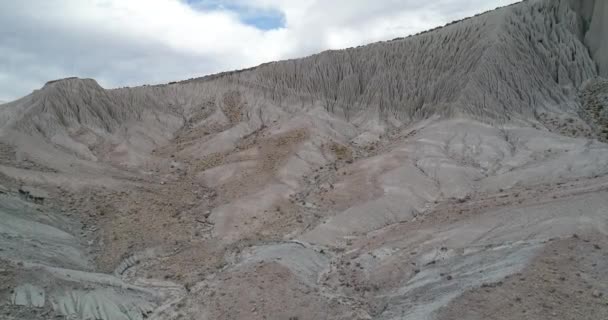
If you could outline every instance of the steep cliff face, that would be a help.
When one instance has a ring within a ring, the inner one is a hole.
[[[608,77],[608,4],[606,1],[596,0],[594,6],[593,14],[591,20],[588,31],[585,37],[585,40],[591,51],[594,58],[599,66],[600,74],[604,77]]]
[[[608,77],[608,41],[606,34],[608,34],[608,2],[600,0],[571,0],[570,3],[572,8],[580,15],[582,24],[582,30],[581,37],[588,47],[591,54],[598,66],[599,72],[603,77]]]
[[[578,21],[580,17],[571,10],[565,1],[532,1],[504,8],[433,31],[405,39],[335,52],[326,52],[306,59],[275,63],[236,76],[240,80],[284,98],[295,93],[321,103],[329,110],[353,116],[370,108],[378,107],[382,113],[389,114],[405,120],[426,118],[435,114],[450,116],[464,114],[488,121],[502,121],[512,118],[528,118],[535,112],[548,106],[566,108],[573,99],[575,90],[584,80],[596,74],[595,66],[578,35]]]

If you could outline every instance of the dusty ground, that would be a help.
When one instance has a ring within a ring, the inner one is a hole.
[[[605,271],[608,266],[608,252],[600,245],[607,243],[606,235],[585,235],[584,238],[574,233],[573,237],[551,241],[525,269],[498,282],[492,283],[484,283],[480,288],[469,291],[440,310],[438,319],[603,319],[608,317],[608,306],[607,289],[608,279]]]
[[[339,319],[504,318],[520,313],[531,318],[556,312],[575,319],[577,314],[605,311],[602,298],[605,290],[601,285],[606,280],[600,272],[608,243],[605,234],[604,200],[608,184],[600,161],[591,171],[570,169],[557,179],[539,179],[544,163],[552,163],[556,171],[592,163],[596,153],[604,157],[604,145],[581,145],[565,140],[554,150],[533,151],[531,142],[519,142],[509,154],[481,153],[474,156],[458,150],[458,139],[443,134],[442,128],[464,128],[466,138],[488,130],[471,122],[469,128],[454,120],[413,131],[408,128],[375,141],[373,148],[352,143],[343,144],[298,130],[274,133],[265,129],[243,139],[236,150],[201,167],[195,158],[171,157],[181,149],[164,150],[167,164],[145,168],[160,173],[125,179],[117,191],[106,188],[85,188],[75,192],[64,188],[52,189],[45,204],[82,223],[77,235],[98,271],[112,274],[126,282],[142,286],[163,286],[165,300],[148,316],[160,319]],[[512,175],[517,183],[495,189],[495,175]],[[448,139],[442,155],[430,151],[434,139]],[[526,164],[501,173],[501,167],[524,155]],[[444,194],[455,176],[464,189],[460,192]],[[299,179],[284,174],[286,167],[305,172]],[[598,304],[590,304],[579,292],[598,296]],[[13,306],[3,306],[13,319],[21,316]],[[24,275],[3,282],[7,289],[16,285]],[[487,156],[495,163],[485,168],[478,163]],[[568,307],[554,303],[570,294]],[[504,297],[521,297],[521,301],[506,303]],[[458,163],[451,166],[428,167],[434,163]],[[310,147],[310,142],[318,140],[317,147]],[[444,167],[454,171],[442,175]],[[561,139],[549,134],[545,139]],[[468,308],[473,302],[480,307]]]

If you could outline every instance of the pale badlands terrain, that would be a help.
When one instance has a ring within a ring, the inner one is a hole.
[[[269,63],[256,68],[163,85],[104,90],[94,80],[73,78],[53,81],[24,98],[0,106],[0,319],[287,319],[608,319],[608,143],[608,51],[608,1],[528,0],[411,37],[344,50],[326,52],[303,59]]]

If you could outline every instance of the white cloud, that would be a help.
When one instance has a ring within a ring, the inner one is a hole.
[[[403,36],[515,1],[510,0],[312,0],[213,0],[216,5],[211,9],[202,2],[200,6],[189,5],[183,0],[21,0],[0,2],[0,100],[15,99],[39,87],[49,80],[69,76],[93,77],[106,87],[164,82],[255,65],[268,61],[302,56],[326,49],[338,49]],[[285,26],[272,30],[262,30],[242,22],[237,12],[228,8],[239,8],[255,13],[257,9],[283,13]]]

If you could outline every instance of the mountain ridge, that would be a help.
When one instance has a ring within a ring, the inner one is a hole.
[[[131,88],[136,91],[160,89],[182,84],[216,81],[224,81],[235,82],[237,87],[241,82],[246,86],[250,83],[264,91],[269,91],[279,99],[289,98],[289,91],[301,96],[306,94],[312,100],[319,100],[327,109],[339,107],[340,111],[334,110],[348,117],[356,117],[357,111],[364,109],[371,104],[377,105],[387,113],[391,113],[398,118],[423,118],[437,113],[447,115],[463,112],[481,119],[488,118],[500,121],[505,121],[511,116],[523,118],[528,118],[534,113],[525,109],[524,105],[560,104],[565,100],[574,100],[571,93],[569,98],[559,97],[565,93],[551,89],[543,89],[539,91],[552,90],[549,94],[544,92],[544,96],[554,97],[553,101],[540,101],[539,97],[529,96],[525,97],[522,89],[518,88],[514,79],[489,79],[485,81],[508,81],[499,86],[509,89],[513,92],[505,93],[496,92],[490,88],[480,89],[485,92],[482,97],[476,91],[481,90],[476,87],[484,84],[467,82],[467,88],[459,88],[449,84],[448,91],[455,90],[463,98],[449,97],[437,97],[427,91],[421,91],[400,79],[405,72],[400,71],[392,77],[398,81],[378,78],[376,74],[357,67],[358,52],[375,50],[378,46],[385,50],[395,46],[398,51],[407,50],[407,47],[419,48],[426,39],[431,43],[449,41],[450,37],[455,37],[447,31],[451,28],[464,28],[470,19],[461,21],[427,33],[394,42],[380,42],[361,47],[320,53],[306,58],[267,63],[253,68],[222,73],[165,85],[146,86]],[[556,66],[548,66],[555,69],[550,76],[544,75],[544,82],[556,81],[561,86],[580,87],[584,79],[590,78],[597,74],[592,68],[592,63],[589,57],[584,57],[586,49],[578,44],[569,49],[573,58],[578,55],[574,61],[581,61],[582,65],[572,65],[569,58],[558,52],[550,53],[550,57],[531,58],[541,61],[545,61],[549,59],[557,59]],[[343,71],[336,70],[338,79],[325,79],[320,75],[302,73],[303,80],[311,82],[308,84],[299,82],[291,84],[287,82],[290,65],[308,63],[306,67],[292,66],[301,70],[313,70],[317,68],[330,69],[350,60],[351,66],[346,66]],[[485,68],[490,67],[492,57],[489,62],[486,53],[489,48],[494,54],[500,54],[505,48],[497,48],[500,44],[488,38],[488,44],[478,41],[472,43],[478,46],[485,57],[477,56],[477,61],[487,61],[486,66],[464,61],[483,73]],[[486,15],[493,16],[494,20],[501,20],[495,16],[508,14],[511,20],[519,15],[525,19],[525,14],[519,8],[528,5],[523,2],[486,13],[477,17],[476,21],[487,19]],[[582,30],[575,30],[581,26],[571,28],[557,40],[553,40],[551,35],[538,34],[538,41],[564,41],[560,46],[572,46],[574,40]],[[380,83],[391,86],[396,90],[407,93],[407,97],[395,99],[394,94],[379,89]],[[565,1],[558,1],[547,10],[566,10]],[[381,64],[377,67],[385,72],[396,66],[385,66]],[[527,56],[545,54],[542,50],[537,50],[527,54]],[[536,83],[523,84],[523,87],[538,86],[543,87],[536,79]],[[377,95],[390,96],[392,100],[379,100]],[[283,84],[270,79],[277,77],[283,77]],[[358,93],[347,91],[357,86],[361,86]],[[118,92],[131,89],[120,88],[108,90],[112,92]],[[409,63],[416,65],[423,61],[411,62],[404,60],[406,68]],[[572,25],[578,25],[582,23],[575,20],[566,23]],[[359,79],[359,83],[351,81],[349,74]],[[373,61],[379,59],[373,56],[364,58],[368,61]],[[429,88],[424,79],[420,79],[424,88]],[[471,26],[480,32],[484,31],[483,27]],[[338,72],[347,72],[344,80]],[[300,90],[306,87],[311,87],[307,93]],[[443,80],[443,84],[438,83],[434,85],[445,86],[447,82]],[[356,110],[350,111],[345,109],[346,104],[350,108]],[[564,35],[573,40],[563,40]],[[494,110],[487,105],[497,105]],[[597,18],[589,21],[592,26]],[[434,39],[434,35],[437,35],[443,39]],[[485,104],[486,108],[475,106]],[[331,65],[323,62],[325,58]],[[410,109],[404,111],[403,105]],[[508,110],[518,105],[515,110]],[[527,66],[534,65],[528,61]],[[548,47],[558,47],[558,45],[552,45]],[[459,54],[456,50],[451,54]],[[430,63],[438,63],[432,59]],[[451,106],[441,106],[446,103]],[[253,78],[249,74],[256,74]],[[534,6],[534,0],[530,5]],[[456,66],[453,70],[459,70]],[[515,30],[511,32],[522,32]],[[498,73],[491,71],[494,75]],[[426,50],[436,50],[430,48]],[[458,102],[462,100],[467,102]]]

